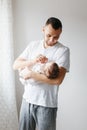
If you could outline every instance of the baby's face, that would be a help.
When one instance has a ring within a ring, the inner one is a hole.
[[[50,70],[53,63],[54,62],[47,62],[44,67],[44,72],[46,76],[49,76],[49,70]]]

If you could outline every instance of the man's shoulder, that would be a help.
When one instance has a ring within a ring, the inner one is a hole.
[[[58,42],[57,46],[58,44],[58,48],[59,48],[63,51],[69,51],[70,50],[69,47],[59,42]]]
[[[69,53],[70,51],[70,49],[66,46],[63,44],[59,42],[58,42],[56,46],[56,51],[55,55],[59,55],[60,56],[66,53]]]

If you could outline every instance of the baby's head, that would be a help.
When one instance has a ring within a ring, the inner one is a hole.
[[[59,73],[59,68],[57,64],[58,63],[52,62],[47,62],[45,65],[44,69],[44,73],[49,79],[53,79],[58,77]]]

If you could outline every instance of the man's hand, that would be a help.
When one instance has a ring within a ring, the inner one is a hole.
[[[41,63],[46,63],[48,60],[49,59],[45,56],[41,54],[37,56],[36,59],[37,64],[38,62]]]

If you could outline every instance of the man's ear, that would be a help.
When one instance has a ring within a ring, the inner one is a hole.
[[[43,33],[45,30],[45,26],[43,26],[42,31]]]

